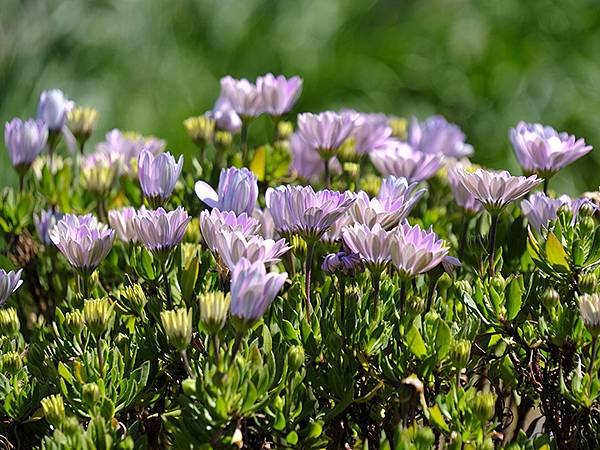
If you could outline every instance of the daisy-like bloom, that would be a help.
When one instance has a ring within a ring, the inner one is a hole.
[[[386,231],[381,225],[377,223],[372,226],[356,223],[354,225],[344,228],[342,235],[344,243],[351,252],[359,254],[364,261],[367,268],[372,271],[377,272],[383,271],[391,260],[391,248],[394,235],[394,231]]]
[[[62,91],[57,89],[45,91],[41,94],[38,107],[37,118],[43,121],[51,132],[58,132],[62,130],[66,122],[68,112],[72,109],[74,105],[72,101],[68,100]]]
[[[273,301],[283,286],[287,278],[287,273],[279,273],[267,272],[265,266],[262,262],[251,262],[243,257],[232,270],[231,287],[231,300],[230,309],[231,315],[239,320],[246,326],[250,326],[262,317]]]
[[[270,239],[265,239],[258,235],[246,236],[241,231],[233,231],[223,230],[215,236],[214,246],[217,253],[226,267],[232,270],[240,259],[245,258],[253,263],[259,261],[265,264],[271,264],[279,262],[281,256],[291,249],[283,238],[277,241]]]
[[[349,210],[349,215],[354,222],[367,225],[371,227],[378,223],[385,229],[390,229],[406,218],[424,193],[426,189],[415,190],[417,183],[408,183],[404,178],[397,178],[392,176],[385,179],[377,197],[370,199],[364,191],[361,191],[356,194],[356,200],[353,206]]]
[[[253,212],[252,217],[257,220],[260,225],[257,233],[264,237],[264,238],[271,239],[275,238],[277,236],[273,219],[268,209],[255,208]]]
[[[558,171],[591,151],[593,147],[586,145],[584,139],[579,139],[564,132],[560,133],[548,126],[519,122],[516,127],[510,130],[510,138],[517,158],[525,173],[530,174],[534,173],[541,177],[548,179]]]
[[[122,171],[124,166],[122,158],[117,153],[109,154],[100,152],[96,152],[85,156],[81,161],[80,183],[87,190],[96,194],[103,196],[110,191],[117,177]]]
[[[11,163],[19,173],[21,177],[29,168],[38,155],[45,149],[48,136],[48,129],[43,121],[30,119],[25,122],[18,118],[15,118],[5,124],[5,133],[4,135],[5,143]]]
[[[0,306],[3,306],[10,295],[16,291],[21,285],[23,282],[21,278],[22,269],[15,271],[11,271],[7,272],[3,269],[0,269]]]
[[[132,207],[122,207],[124,208],[110,210],[108,213],[108,220],[111,228],[115,230],[118,239],[126,243],[133,243],[137,242],[138,238],[133,226],[133,218],[136,217],[137,213],[136,209]],[[143,206],[142,211],[146,209]]]
[[[406,144],[398,141],[388,140],[388,148],[373,151],[369,154],[371,161],[377,170],[384,176],[393,176],[406,178],[410,182],[418,182],[426,180],[434,176],[441,166],[443,162],[443,156],[440,154],[427,153],[416,151]]]
[[[142,243],[148,250],[164,258],[168,256],[169,252],[181,242],[191,218],[185,210],[181,206],[174,210],[167,212],[161,207],[155,210],[139,210],[136,215],[132,220],[133,229],[138,241]]]
[[[80,150],[83,154],[83,146],[90,136],[96,126],[98,119],[98,114],[97,110],[90,108],[75,107],[68,112],[68,128],[76,139],[80,146]]]
[[[321,266],[322,270],[328,274],[333,274],[339,272],[347,275],[364,270],[364,266],[361,257],[358,253],[348,253],[344,251],[339,251],[341,252],[327,254]]]
[[[298,115],[298,132],[302,139],[311,147],[315,149],[321,154],[322,158],[327,160],[334,155],[342,144],[351,134],[354,128],[354,123],[357,118],[357,114],[348,112],[339,113],[328,111],[317,114],[303,113]]]
[[[483,204],[474,197],[464,186],[461,182],[461,178],[457,171],[468,169],[466,165],[459,163],[449,169],[447,174],[448,178],[448,182],[456,203],[468,216],[474,216],[482,210]]]
[[[457,178],[464,188],[480,202],[481,202],[488,211],[493,214],[497,214],[507,205],[521,198],[541,183],[543,180],[534,175],[528,177],[520,176],[513,176],[507,171],[492,171],[481,169],[472,171],[461,169],[456,171]]]
[[[426,153],[441,154],[450,157],[459,158],[473,154],[473,147],[465,143],[465,135],[457,125],[447,122],[445,118],[441,116],[432,116],[421,122],[413,118],[408,129],[408,143],[415,150]]]
[[[303,81],[300,77],[296,76],[287,79],[282,75],[274,76],[271,72],[261,77],[257,78],[256,86],[262,98],[263,107],[265,112],[271,116],[278,117],[290,111],[298,99],[302,91]]]
[[[217,250],[217,244],[223,232],[240,232],[244,237],[248,238],[253,235],[257,234],[261,226],[258,220],[243,213],[237,215],[233,212],[229,211],[221,212],[218,208],[213,208],[211,212],[206,211],[202,211],[200,215],[200,227],[202,235],[209,249],[213,252]]]
[[[97,145],[98,152],[118,156],[123,162],[125,172],[129,173],[132,169],[132,162],[137,160],[142,150],[147,150],[154,155],[156,155],[164,150],[166,144],[165,141],[154,137],[146,137],[133,133],[125,133],[117,129],[113,129],[105,135],[105,141],[101,142]]]
[[[221,90],[221,95],[229,104],[234,111],[243,119],[256,117],[260,115],[264,112],[264,106],[262,97],[256,85],[245,79],[235,79],[230,76],[226,76],[220,80]]]
[[[49,235],[49,231],[63,218],[63,214],[57,211],[48,209],[41,211],[39,215],[34,215],[34,222],[40,241],[45,245],[50,245],[52,242]]]
[[[115,232],[104,224],[101,223],[91,214],[81,216],[70,214],[66,214],[49,232],[50,238],[57,247],[73,267],[89,275],[95,270],[110,251],[114,240]]]
[[[242,126],[242,120],[232,107],[229,101],[222,94],[217,100],[212,110],[206,113],[209,117],[215,120],[216,128],[222,131],[227,131],[233,134],[239,133]]]
[[[432,231],[422,230],[418,225],[412,226],[406,223],[400,225],[395,232],[392,240],[391,251],[392,262],[403,278],[411,278],[419,274],[425,273],[439,265],[447,255],[449,250],[445,243]]]
[[[251,215],[255,207],[258,196],[258,182],[256,177],[248,168],[230,168],[221,170],[217,192],[207,183],[203,181],[197,181],[195,185],[195,191],[197,196],[208,206],[212,208],[216,208],[222,211],[232,211],[237,214],[245,213]]]
[[[293,133],[289,140],[292,161],[290,166],[291,172],[308,181],[316,183],[321,180],[325,171],[325,162],[317,150],[306,143],[298,133]],[[330,172],[337,175],[342,173],[342,167],[337,157],[331,157],[328,162]]]
[[[593,294],[585,294],[579,297],[579,303],[581,316],[584,324],[590,333],[596,338],[600,333],[600,294],[595,293]]]
[[[366,154],[372,151],[386,147],[392,135],[392,129],[389,125],[387,116],[379,113],[359,113],[354,123],[352,134],[354,140],[355,150],[357,154]]]
[[[215,119],[208,114],[204,114],[204,115],[187,118],[183,123],[187,133],[194,143],[202,149],[209,143],[213,141],[216,124]]]
[[[287,185],[268,189],[265,196],[267,207],[272,215],[276,230],[281,233],[297,234],[309,241],[319,239],[352,205],[355,200],[350,193],[341,193],[329,190],[315,192],[311,186],[291,186]]]
[[[169,153],[162,153],[156,156],[147,150],[142,150],[138,159],[138,177],[144,195],[153,206],[163,205],[171,195],[183,166],[183,155],[177,160]]]
[[[558,199],[552,199],[545,194],[540,192],[532,194],[528,199],[521,201],[521,209],[528,222],[538,233],[542,228],[547,226],[549,222],[557,218],[558,209],[565,203],[564,200]]]

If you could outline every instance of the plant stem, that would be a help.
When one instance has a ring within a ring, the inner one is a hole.
[[[598,336],[593,336],[592,341],[591,362],[590,360],[589,372],[590,382],[592,381],[592,377],[594,372],[595,361],[597,356],[598,346]]]
[[[161,262],[162,279],[163,279],[164,288],[167,301],[167,305],[168,309],[172,309],[173,307],[173,302],[172,300],[170,284],[168,278],[166,266],[167,266],[167,258],[164,258]]]
[[[212,342],[214,350],[215,358],[215,362],[218,368],[220,361],[220,349],[219,338],[217,333],[212,334]]]
[[[468,231],[469,223],[469,217],[465,216],[459,240],[459,254],[458,258],[462,261],[463,259],[466,246],[466,240]]]
[[[19,176],[19,193],[22,194],[24,190],[24,173],[20,173]]]
[[[310,322],[311,316],[311,298],[312,266],[312,262],[316,241],[312,238],[307,244],[307,250],[305,264],[305,276],[306,310],[306,315],[308,322]]]
[[[374,312],[376,312],[378,308],[379,298],[380,287],[381,271],[380,269],[373,269],[372,273],[373,296],[372,301]]]
[[[544,194],[548,195],[549,180],[548,178],[544,178],[543,183],[543,190]]]
[[[495,245],[498,220],[499,217],[498,214],[491,214],[491,223],[489,231],[489,242],[488,251],[489,259],[488,257],[489,265],[488,269],[491,277],[495,274]]]
[[[428,293],[426,307],[426,312],[429,312],[431,308],[432,302],[434,295],[437,283],[437,278],[430,276],[430,280],[428,288]]]
[[[400,300],[399,305],[399,309],[400,317],[402,316],[404,308],[404,303],[406,300],[406,287],[407,281],[406,279],[402,277],[400,281],[400,285],[399,300]]]
[[[90,295],[90,287],[89,278],[91,275],[86,274],[78,273],[78,281],[79,293],[81,294],[84,299],[88,299]]]
[[[242,338],[242,334],[238,332],[236,336],[232,350],[231,356],[230,363],[233,363],[237,354],[239,351],[241,343]]]
[[[240,137],[240,141],[242,156],[242,160],[243,166],[248,166],[248,119],[242,119],[242,124]]]
[[[189,362],[186,349],[181,350],[181,356],[182,362],[186,371],[186,372],[190,378],[195,378],[195,375],[189,363]]]
[[[325,182],[325,186],[328,190],[329,189],[331,185],[330,172],[330,158],[326,158],[324,161],[324,166]]]
[[[271,116],[273,122],[274,128],[272,140],[272,144],[274,144],[279,138],[279,133],[278,126],[281,120],[281,116]]]
[[[341,273],[338,277],[339,286],[340,294],[340,324],[346,323],[345,322],[345,300],[346,280],[346,276],[342,274]]]
[[[102,337],[98,336],[96,343],[97,344],[98,360],[99,364],[100,376],[103,377],[104,375],[104,359],[102,341]]]

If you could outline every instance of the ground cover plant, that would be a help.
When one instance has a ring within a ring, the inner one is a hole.
[[[41,93],[36,119],[13,119],[5,125],[5,144],[20,186],[1,190],[0,212],[0,441],[6,448],[91,449],[125,448],[480,449],[598,448],[600,444],[598,337],[600,330],[598,192],[571,198],[552,191],[552,176],[593,149],[582,139],[540,124],[517,123],[507,134],[524,175],[473,166],[468,159],[475,151],[459,128],[438,115],[421,120],[347,110],[292,114],[303,87],[302,78],[265,75],[253,82],[224,77],[214,109],[184,121],[182,127],[197,147],[197,156],[186,164],[160,139],[114,129],[94,149],[87,145],[99,112],[72,102],[58,89]],[[254,142],[248,132],[260,115],[270,117],[271,130],[266,142]]]

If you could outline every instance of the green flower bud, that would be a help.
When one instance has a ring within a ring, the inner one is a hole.
[[[3,309],[0,309],[0,333],[10,337],[14,336],[18,334],[20,329],[20,322],[18,318],[17,313],[15,309],[11,307]]]
[[[214,138],[215,146],[222,149],[230,147],[232,143],[233,139],[233,137],[231,133],[226,131],[216,131],[214,135]]]
[[[72,334],[77,335],[81,333],[85,327],[85,320],[82,312],[78,310],[74,310],[65,314],[65,323],[67,330],[71,332]]]
[[[429,449],[433,448],[433,445],[435,441],[435,435],[432,430],[428,427],[424,427],[417,430],[413,441],[417,449]]]
[[[56,428],[59,428],[66,417],[63,399],[61,395],[57,394],[58,395],[52,395],[41,400],[41,404],[44,416],[48,422]]]
[[[95,383],[88,383],[83,385],[82,392],[82,396],[85,403],[90,406],[94,406],[97,403],[101,396],[100,387]]]
[[[460,370],[461,369],[465,368],[468,363],[470,355],[471,349],[471,341],[463,339],[460,339],[453,342],[451,349],[450,356],[451,360],[456,368]]]
[[[76,433],[79,429],[80,425],[76,417],[70,416],[72,417],[68,417],[64,420],[63,421],[61,425],[61,430],[67,435]]]
[[[490,286],[494,288],[495,291],[499,293],[504,291],[504,290],[506,286],[506,282],[505,279],[499,274],[495,274],[490,280]]]
[[[407,309],[415,314],[423,314],[426,309],[426,302],[424,298],[418,295],[411,295],[407,298],[406,303]]]
[[[564,204],[559,207],[559,208],[557,212],[558,217],[562,217],[565,223],[571,223],[573,219],[573,212],[570,205],[568,204]]]
[[[360,189],[366,192],[369,196],[374,197],[379,191],[381,184],[381,178],[378,177],[372,174],[368,174],[360,178],[359,183]]]
[[[578,284],[579,289],[582,293],[591,294],[595,292],[597,287],[597,276],[593,273],[587,273],[583,274],[579,277]]]
[[[68,114],[68,127],[80,145],[81,146],[88,140],[96,126],[98,119],[98,114],[97,110],[90,108],[74,107]]]
[[[437,282],[437,284],[440,290],[445,290],[449,288],[452,285],[453,281],[451,277],[448,273],[443,273],[440,277]]]
[[[407,137],[407,119],[398,117],[390,118],[388,123],[392,130],[392,135],[403,140]]]
[[[18,353],[14,351],[10,351],[0,356],[0,371],[5,372],[9,374],[14,374],[20,370],[23,366],[23,360],[22,356]]]
[[[215,130],[216,123],[215,120],[205,115],[187,118],[183,123],[187,133],[195,144],[200,147],[204,147],[207,143],[212,141]]]
[[[346,139],[337,152],[337,155],[340,161],[345,162],[357,162],[360,156],[356,152],[355,140],[351,137]]]
[[[592,202],[586,201],[588,202],[583,203],[579,209],[578,214],[579,216],[588,217],[593,217],[596,208],[595,207]]]
[[[96,338],[106,331],[113,314],[114,306],[110,300],[106,298],[96,299],[88,300],[84,303],[83,312],[84,319],[87,326]]]
[[[299,345],[295,345],[288,350],[288,364],[290,372],[294,372],[300,369],[304,363],[305,353],[303,347]]]
[[[148,301],[144,292],[140,284],[136,283],[121,290],[120,293],[124,299],[128,302],[131,307],[137,314],[143,318],[145,315],[144,309]]]
[[[579,217],[577,225],[581,235],[584,236],[590,235],[595,229],[596,224],[593,218],[589,216]]]
[[[472,295],[473,293],[473,288],[471,284],[466,280],[457,280],[455,283],[456,288],[464,295],[465,294]]]
[[[202,294],[199,298],[200,320],[209,332],[215,334],[224,326],[227,319],[231,300],[229,292],[226,296],[222,291],[219,291]]]
[[[555,306],[560,300],[560,294],[554,289],[550,287],[543,292],[542,297],[542,302],[546,308],[551,308]]]
[[[356,163],[350,162],[345,162],[343,165],[343,170],[349,177],[353,178],[353,179],[357,177],[360,171],[360,165]]]
[[[292,135],[294,130],[293,125],[291,122],[287,121],[280,121],[277,125],[277,134],[279,139],[281,140],[285,140],[289,139],[291,135]]]
[[[190,244],[190,242],[199,242],[202,240],[199,219],[196,217],[190,221],[185,233],[184,237],[185,241],[182,245],[189,245],[193,247],[197,247],[197,244]]]
[[[496,397],[493,393],[489,392],[478,392],[475,397],[473,405],[472,410],[475,416],[481,423],[485,423],[493,417],[495,412],[495,407]]]
[[[191,312],[184,308],[180,309],[160,312],[161,320],[164,331],[170,344],[179,351],[185,350],[189,345],[191,341],[192,327],[192,316]]]

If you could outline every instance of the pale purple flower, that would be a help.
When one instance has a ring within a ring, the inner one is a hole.
[[[543,180],[534,175],[529,177],[519,176],[513,176],[507,171],[493,171],[478,169],[473,172],[465,169],[461,169],[456,171],[457,178],[466,190],[485,206],[487,210],[493,213],[497,213],[510,203],[523,197],[534,188],[540,184]]]
[[[18,118],[15,118],[5,124],[5,133],[4,135],[5,143],[12,166],[20,170],[26,170],[46,147],[48,135],[48,129],[43,121],[30,119],[25,122]]]
[[[427,272],[440,264],[448,253],[448,248],[444,242],[431,230],[427,231],[422,229],[417,225],[411,226],[407,223],[402,223],[395,232],[392,240],[391,251],[392,263],[403,277],[413,277],[419,274]]]
[[[214,242],[215,250],[225,265],[231,270],[241,258],[245,258],[252,262],[260,261],[264,264],[269,264],[278,263],[282,255],[291,249],[284,238],[276,241],[271,239],[265,239],[261,236],[256,235],[246,236],[240,231],[232,231],[224,230],[219,234],[214,235]]]
[[[71,214],[67,214],[48,232],[52,241],[68,260],[71,265],[80,270],[91,272],[97,268],[101,262],[107,255],[111,249],[115,234],[113,230],[101,223],[91,214],[80,216]]]
[[[465,170],[469,170],[468,166],[461,164],[457,164],[448,170],[448,182],[457,205],[470,215],[474,215],[481,211],[483,207],[483,204],[465,188],[461,181],[461,178],[457,171]]]
[[[145,137],[132,133],[124,133],[116,128],[106,134],[105,141],[101,142],[97,145],[97,150],[102,153],[113,155],[117,155],[122,159],[125,171],[127,172],[131,171],[131,164],[132,160],[137,161],[139,155],[144,149],[156,155],[163,151],[165,147],[165,141],[154,137]]]
[[[271,72],[261,77],[257,77],[256,86],[261,96],[265,112],[272,116],[280,116],[290,111],[298,99],[302,91],[303,81],[300,77],[296,76],[286,79],[283,75],[275,76]]]
[[[579,139],[564,132],[559,133],[553,128],[539,124],[531,124],[519,122],[516,127],[510,130],[510,138],[517,158],[524,171],[529,174],[535,173],[545,178],[549,178],[558,171],[591,151],[593,147],[586,144],[583,138]]]
[[[50,209],[42,210],[39,215],[34,215],[34,222],[40,241],[45,245],[50,245],[52,242],[49,235],[49,231],[63,218],[63,214],[57,211],[54,211]]]
[[[392,176],[385,179],[382,184],[382,188],[376,198],[370,199],[364,191],[361,191],[356,194],[356,200],[353,206],[349,210],[349,215],[354,222],[367,225],[371,227],[378,223],[385,229],[390,229],[406,218],[419,200],[426,191],[426,189],[415,190],[417,183],[409,183],[403,178],[397,178]]]
[[[311,147],[317,150],[323,158],[333,156],[338,149],[351,134],[354,128],[354,123],[358,114],[347,112],[339,113],[328,111],[317,114],[303,113],[298,115],[298,132],[302,139]]]
[[[187,212],[181,206],[176,209],[168,212],[161,207],[155,210],[138,210],[137,214],[132,220],[133,228],[138,241],[142,243],[148,250],[161,256],[165,256],[182,241],[187,227],[191,219]]]
[[[273,301],[287,279],[287,273],[279,273],[267,272],[264,264],[259,261],[253,263],[243,257],[232,270],[231,285],[231,300],[230,309],[231,315],[249,324],[253,323],[262,317]]]
[[[571,199],[568,195],[563,195],[556,199],[551,198],[540,192],[532,194],[528,199],[521,201],[521,209],[523,214],[527,219],[532,228],[539,232],[548,225],[550,221],[557,219],[558,215],[558,211],[563,205],[567,205],[573,214],[572,225],[576,221],[579,210],[583,204],[590,203],[589,199],[583,198]]]
[[[20,269],[17,271],[11,271],[7,272],[3,269],[0,269],[0,306],[3,306],[10,295],[16,291],[20,287],[23,282],[21,279],[22,269]]]
[[[266,204],[273,218],[276,230],[282,233],[298,234],[307,239],[319,239],[348,209],[355,202],[350,194],[327,190],[315,192],[311,186],[287,186],[268,189],[265,196]]]
[[[352,137],[354,138],[355,150],[357,154],[366,154],[372,151],[387,147],[387,142],[390,138],[392,134],[392,129],[389,125],[387,115],[376,113],[359,113],[357,118],[354,122],[354,127],[352,133]]]
[[[216,126],[217,129],[227,131],[233,134],[239,133],[242,126],[242,121],[238,114],[233,109],[229,101],[221,95],[216,102],[212,110],[207,113],[209,117],[215,120]]]
[[[292,158],[290,169],[293,173],[306,180],[312,182],[318,182],[322,177],[325,171],[325,161],[316,149],[312,147],[304,141],[298,133],[294,133],[290,138],[289,142]],[[339,161],[336,157],[331,157],[329,161],[329,170],[334,174],[340,174],[342,171],[342,167]]]
[[[252,217],[257,220],[260,225],[259,227],[258,234],[265,238],[270,239],[277,237],[274,222],[271,214],[267,208],[263,209],[255,208],[253,212]]]
[[[363,270],[364,266],[361,257],[358,253],[348,253],[344,251],[342,251],[335,253],[331,253],[325,256],[324,260],[321,266],[322,270],[328,274],[333,274],[339,272],[343,273],[345,275],[349,275]]]
[[[255,218],[248,216],[245,212],[238,215],[231,211],[227,211],[223,212],[216,208],[214,208],[209,212],[205,210],[200,213],[200,227],[202,235],[209,249],[213,251],[217,251],[217,242],[220,236],[224,232],[240,232],[247,238],[258,233],[261,225]]]
[[[74,104],[72,101],[68,100],[62,91],[57,89],[45,91],[41,94],[38,107],[37,118],[43,121],[51,132],[57,132],[62,130],[66,122],[68,112],[73,108]]]
[[[161,153],[155,156],[149,150],[142,150],[138,159],[138,178],[145,197],[152,203],[156,205],[164,204],[171,195],[183,166],[183,156],[180,156],[177,162],[171,153]]]
[[[354,253],[358,253],[364,261],[366,266],[371,270],[380,271],[384,269],[391,260],[391,253],[392,239],[394,235],[394,231],[386,231],[381,225],[376,223],[371,227],[367,225],[355,223],[354,225],[344,228],[342,235],[344,243],[349,250]]]
[[[222,211],[232,211],[238,214],[244,213],[251,215],[255,207],[258,196],[258,182],[256,177],[248,168],[230,168],[221,170],[217,192],[207,183],[203,181],[197,181],[195,185],[195,191],[200,200],[208,206],[212,208],[217,208]]]
[[[245,79],[235,79],[229,76],[220,79],[221,91],[221,95],[229,104],[234,111],[242,118],[249,118],[261,115],[264,111],[264,107],[262,97],[256,85]]]
[[[108,213],[108,220],[111,228],[115,230],[117,238],[126,243],[134,243],[138,241],[137,235],[133,226],[133,220],[137,213],[136,209],[132,207],[122,207],[124,208],[110,210]],[[143,206],[141,210],[146,210]]]
[[[408,129],[408,144],[415,150],[426,153],[441,154],[450,157],[459,158],[470,155],[474,152],[472,146],[465,143],[465,135],[457,125],[447,122],[445,118],[441,116],[432,116],[421,122],[413,118]]]
[[[426,180],[434,176],[441,166],[443,162],[443,156],[440,154],[433,154],[416,151],[406,144],[398,141],[388,140],[388,148],[373,151],[369,154],[372,162],[376,169],[384,176],[393,176],[406,178],[410,182],[418,182]]]

